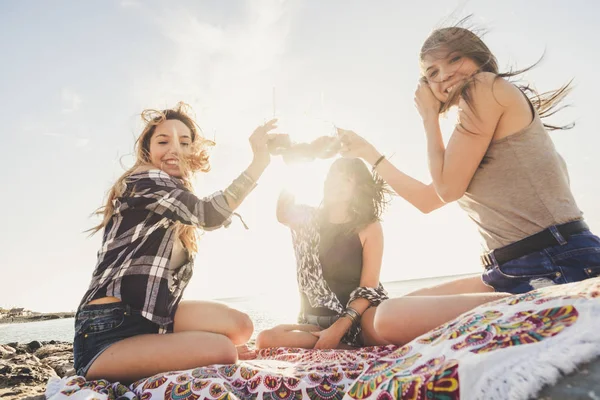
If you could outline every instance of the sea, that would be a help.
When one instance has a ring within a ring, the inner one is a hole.
[[[72,342],[74,334],[74,318],[66,318],[37,322],[0,324],[0,344],[13,343],[11,342],[27,343],[35,340],[40,341],[47,341],[54,340],[59,341]],[[246,312],[251,318],[254,324],[254,332],[253,337],[262,330],[284,323],[294,323],[297,315],[298,310],[292,310],[284,308],[273,308],[274,300],[267,295],[250,296],[222,299],[214,299],[239,310]],[[428,278],[382,283],[391,297],[397,297],[423,287],[428,287],[462,277],[472,276],[474,274],[460,275]]]

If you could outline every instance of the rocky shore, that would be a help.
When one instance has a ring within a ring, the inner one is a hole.
[[[44,393],[48,379],[53,376],[61,377],[74,375],[73,362],[73,350],[72,343],[53,341],[44,342],[34,341],[26,344],[12,343],[0,345],[0,400],[41,400],[45,399]]]
[[[28,316],[22,316],[8,317],[0,318],[0,324],[15,323],[23,323],[49,320],[67,318],[74,318],[75,314],[74,312],[64,312],[60,313],[39,314]]]

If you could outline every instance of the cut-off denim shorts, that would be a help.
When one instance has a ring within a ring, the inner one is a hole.
[[[74,354],[74,366],[77,375],[85,377],[94,361],[111,345],[121,340],[141,334],[158,333],[159,325],[141,316],[141,312],[133,310],[128,305],[118,302],[105,304],[95,304],[82,306],[78,311],[75,318],[75,332],[73,348]]]
[[[600,238],[594,235],[588,230],[573,234],[566,241],[559,233],[557,239],[558,244],[500,264],[492,257],[493,265],[487,267],[481,278],[484,283],[499,292],[506,292],[515,294],[524,293],[545,286],[575,282],[600,276]]]
[[[340,315],[324,316],[313,315],[307,314],[303,314],[306,323],[320,327],[322,329],[326,329],[330,327],[335,322],[339,319]]]

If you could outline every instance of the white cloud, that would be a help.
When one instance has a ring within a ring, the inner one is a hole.
[[[61,92],[62,110],[63,113],[70,113],[78,110],[82,102],[80,95],[68,88],[63,88]]]
[[[227,21],[217,24],[211,21],[202,20],[202,15],[195,15],[187,10],[166,10],[156,21],[163,34],[172,42],[172,46],[157,50],[157,64],[144,76],[137,76],[140,80],[136,92],[138,102],[144,106],[170,106],[179,99],[189,102],[199,114],[199,110],[204,109],[203,115],[197,115],[202,123],[207,117],[238,124],[245,119],[258,122],[264,115],[258,111],[261,95],[268,103],[265,110],[270,110],[271,90],[286,44],[291,25],[293,1],[267,0],[247,0],[244,15],[235,17],[235,23]],[[230,118],[233,113],[237,118]]]

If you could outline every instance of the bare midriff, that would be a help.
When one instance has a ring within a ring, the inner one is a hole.
[[[97,304],[107,304],[112,303],[119,302],[122,300],[121,299],[114,297],[102,297],[104,298],[95,299],[87,303],[88,305]]]

